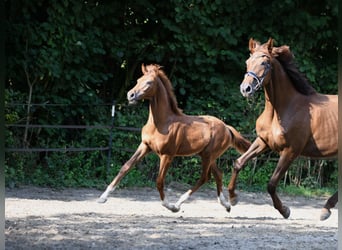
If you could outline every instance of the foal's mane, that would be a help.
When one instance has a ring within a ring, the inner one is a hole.
[[[178,105],[176,97],[171,83],[169,79],[159,65],[153,64],[154,65],[149,65],[146,67],[153,67],[153,70],[155,70],[160,79],[164,86],[166,90],[170,105],[172,110],[175,114],[179,115],[183,114],[182,110],[178,108]]]
[[[316,91],[310,84],[308,80],[305,75],[301,72],[299,70],[295,63],[293,54],[292,53],[289,48],[289,46],[283,45],[285,46],[277,47],[273,47],[272,53],[282,66],[287,73],[297,91],[304,95],[311,95],[316,93]]]

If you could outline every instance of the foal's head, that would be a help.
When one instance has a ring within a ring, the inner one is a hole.
[[[128,90],[127,97],[129,103],[133,104],[140,100],[145,99],[150,99],[154,96],[156,91],[158,78],[159,70],[161,66],[154,64],[146,66],[143,63],[141,67],[142,69],[143,76],[141,77],[137,80],[137,84],[129,91]]]
[[[178,108],[176,97],[173,90],[172,85],[170,81],[164,72],[159,65],[155,64],[147,65],[142,64],[142,68],[143,76],[137,80],[137,84],[127,93],[127,98],[129,102],[133,104],[140,100],[145,99],[150,100],[157,96],[157,88],[161,88],[166,91],[164,91],[165,95],[159,95],[165,102],[157,104],[163,106],[167,103],[173,113],[177,115],[183,115],[182,110]]]
[[[260,43],[256,41],[251,38],[249,41],[249,49],[251,54],[249,58],[246,62],[247,69],[247,73],[246,73],[243,81],[240,86],[240,90],[241,94],[245,97],[249,97],[253,95],[259,88],[263,87],[264,82],[268,82],[268,77],[270,77],[271,62],[270,62],[272,54],[273,44],[273,39],[270,38],[266,44],[260,45]]]

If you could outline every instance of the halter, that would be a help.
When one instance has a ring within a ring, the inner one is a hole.
[[[258,75],[252,71],[247,71],[247,74],[246,72],[245,76],[249,76],[253,77],[254,81],[255,79],[257,83],[254,87],[255,91],[256,91],[261,87],[263,86],[263,82],[266,76],[270,69],[270,63],[263,63],[264,66],[265,64],[265,69],[263,75],[260,77],[256,76]]]

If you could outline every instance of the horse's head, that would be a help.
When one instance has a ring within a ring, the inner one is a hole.
[[[270,38],[266,44],[260,45],[260,43],[251,38],[249,41],[250,58],[246,62],[247,68],[247,72],[244,77],[244,79],[240,86],[240,90],[241,94],[245,97],[249,97],[253,95],[259,88],[263,87],[264,82],[266,78],[270,76],[271,63],[270,62],[272,54],[273,44],[273,39]]]
[[[134,104],[138,101],[144,99],[151,99],[154,95],[155,93],[158,74],[160,67],[159,65],[151,65],[145,66],[143,63],[141,67],[142,69],[143,76],[141,77],[137,80],[137,84],[130,90],[129,90],[127,94],[127,98],[130,104]]]

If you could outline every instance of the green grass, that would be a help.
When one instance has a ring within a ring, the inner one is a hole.
[[[311,188],[300,186],[290,185],[286,185],[285,188],[282,184],[277,187],[277,192],[283,194],[291,196],[301,196],[310,198],[317,197],[329,197],[336,192],[337,188],[330,187],[316,188]],[[240,185],[237,189],[242,191],[253,192],[266,192],[267,194],[267,186],[253,185],[248,186],[244,185]]]
[[[337,188],[335,189],[331,187],[317,188],[308,188],[300,186],[290,185],[289,186],[282,187],[284,186],[278,188],[279,192],[285,193],[285,194],[293,196],[315,197],[329,197],[336,192]]]

